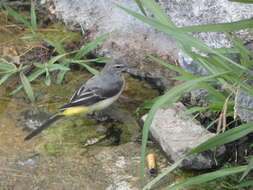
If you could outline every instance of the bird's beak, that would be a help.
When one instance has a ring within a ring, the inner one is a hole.
[[[137,68],[137,65],[128,65],[126,69],[126,72],[131,72],[132,70],[130,69],[135,68]]]
[[[128,65],[128,68],[137,68],[137,65]]]

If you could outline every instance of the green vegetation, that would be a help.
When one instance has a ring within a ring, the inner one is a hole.
[[[210,74],[203,76],[192,75],[177,67],[168,64],[154,57],[149,57],[154,61],[159,63],[172,70],[177,72],[181,75],[173,80],[180,80],[185,82],[168,91],[163,95],[141,106],[141,108],[149,108],[150,110],[144,124],[142,139],[141,162],[141,181],[144,189],[149,189],[179,165],[182,160],[178,161],[171,166],[163,173],[144,186],[144,176],[145,158],[148,135],[149,128],[151,124],[154,115],[159,108],[166,105],[170,105],[178,100],[187,92],[201,88],[208,90],[210,94],[208,98],[210,104],[205,107],[194,107],[183,114],[187,114],[207,110],[220,113],[220,117],[216,121],[224,131],[227,125],[226,120],[226,116],[233,116],[237,120],[236,109],[240,106],[235,103],[239,92],[243,92],[253,98],[253,87],[246,83],[246,79],[252,79],[252,70],[249,69],[253,62],[250,57],[253,53],[245,47],[242,40],[234,34],[230,33],[226,33],[235,46],[232,48],[212,49],[207,46],[200,40],[185,32],[202,32],[206,31],[215,32],[231,32],[243,29],[247,29],[250,34],[252,26],[253,28],[253,19],[247,19],[232,23],[214,24],[199,26],[193,26],[178,28],[158,5],[154,0],[139,0],[137,6],[146,8],[154,15],[155,19],[150,18],[134,12],[121,6],[116,4],[121,9],[138,19],[175,38],[184,52],[190,56],[202,67]],[[238,139],[248,134],[253,131],[252,127],[253,123],[251,122],[226,131],[216,136],[200,145],[187,154],[187,156],[201,152]],[[167,188],[168,190],[177,189],[181,187],[207,182],[219,177],[230,175],[237,173],[243,173],[240,180],[238,182],[242,181],[253,167],[253,157],[250,157],[248,165],[241,167],[231,167],[227,169],[221,169],[215,172],[211,172],[188,179],[178,184],[173,185]],[[229,53],[236,53],[240,56],[240,65],[226,55]],[[225,91],[221,92],[216,89],[217,84],[224,87]],[[245,185],[246,186],[252,183],[252,180],[238,186],[238,188]],[[253,1],[247,1],[249,4]],[[244,1],[236,1],[239,2],[246,2]]]
[[[96,74],[98,71],[87,64],[91,62],[96,62],[101,63],[106,62],[111,59],[106,58],[84,59],[85,55],[96,48],[99,44],[107,40],[110,36],[110,34],[106,34],[94,40],[89,43],[84,45],[78,50],[67,52],[64,48],[63,42],[67,40],[67,37],[60,40],[52,40],[46,37],[48,36],[41,33],[38,28],[34,2],[32,0],[31,4],[30,19],[28,19],[17,12],[8,6],[4,6],[5,10],[17,21],[21,23],[30,30],[30,34],[22,36],[20,39],[25,40],[32,40],[39,41],[41,44],[44,43],[48,46],[53,48],[52,56],[47,61],[43,62],[33,62],[29,64],[24,65],[21,63],[13,63],[3,58],[0,59],[0,85],[7,81],[8,79],[12,78],[19,73],[20,77],[21,85],[17,86],[11,93],[12,94],[16,93],[23,88],[31,102],[35,102],[35,98],[33,93],[32,88],[30,83],[35,80],[40,76],[44,76],[44,81],[47,86],[51,86],[51,75],[53,71],[58,71],[57,76],[56,83],[59,84],[63,81],[65,75],[70,69],[70,64],[77,64],[84,68],[93,74]]]

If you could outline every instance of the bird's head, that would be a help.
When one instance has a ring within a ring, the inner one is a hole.
[[[130,65],[127,65],[124,61],[116,59],[114,60],[113,60],[110,62],[106,63],[105,67],[104,67],[103,71],[113,73],[119,73],[119,74],[123,72],[126,72],[128,70],[129,66]]]

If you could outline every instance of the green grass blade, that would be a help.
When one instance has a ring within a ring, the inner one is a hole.
[[[98,74],[99,72],[95,69],[86,64],[82,63],[77,63],[86,69],[91,73],[94,75]]]
[[[167,25],[171,27],[176,27],[174,23],[173,23],[169,17],[159,6],[154,0],[141,0],[142,4],[146,6],[151,12],[162,24]]]
[[[60,70],[57,75],[56,83],[59,84],[61,84],[64,78],[66,73],[68,73],[66,72],[68,71]],[[70,63],[67,59],[63,59],[65,60],[59,64],[69,68],[70,64]]]
[[[167,175],[172,171],[178,167],[178,165],[180,165],[184,158],[183,158],[179,160],[169,167],[165,169],[165,171],[159,175],[147,184],[144,186],[143,190],[147,190],[151,189],[151,187],[161,180],[161,179]]]
[[[7,71],[12,70],[16,70],[17,69],[15,65],[11,63],[6,63],[0,60],[0,70],[4,70]]]
[[[152,60],[164,66],[169,69],[179,73],[180,74],[184,76],[186,76],[192,79],[193,77],[194,79],[194,75],[191,74],[187,72],[181,68],[167,63],[163,61],[162,60],[152,56],[149,56],[151,60]]]
[[[216,51],[222,54],[230,54],[231,53],[232,54],[239,53],[239,51],[237,49],[233,48],[215,48],[215,52]]]
[[[2,85],[6,80],[7,82],[7,79],[13,74],[7,74],[3,76],[0,80],[0,85]]]
[[[60,70],[64,71],[68,71],[71,69],[67,67],[60,64],[51,64],[49,65],[48,66],[49,71]]]
[[[192,114],[196,112],[200,112],[206,110],[210,109],[209,108],[209,106],[201,107],[196,107],[198,106],[190,108],[183,112],[178,115],[177,117],[179,117],[179,118],[183,116]]]
[[[231,129],[225,132],[213,137],[210,139],[201,144],[188,153],[187,155],[191,155],[197,153],[202,152],[209,149],[214,148],[221,145],[231,142],[244,136],[250,133],[251,132],[253,132],[253,122],[249,122],[249,123],[241,125],[241,126]]]
[[[68,72],[66,71],[60,71],[57,75],[56,83],[59,84],[61,84],[64,78],[66,73]]]
[[[36,16],[35,9],[35,2],[32,0],[31,1],[31,29],[33,33],[35,33],[37,26]]]
[[[193,177],[182,182],[178,184],[176,184],[166,189],[167,190],[175,190],[186,186],[199,184],[207,182],[218,178],[226,176],[231,175],[242,172],[245,170],[245,167],[236,167],[232,168],[229,168],[223,169],[213,172],[212,172],[205,174],[200,175],[195,177]]]
[[[71,54],[69,53],[63,53],[65,54],[61,54],[53,57],[48,61],[48,65],[54,64],[54,63],[67,55]]]
[[[105,63],[111,61],[111,58],[101,57],[102,58],[88,59],[84,60],[80,60],[68,59],[69,62],[74,63],[89,63],[93,62],[100,63]]]
[[[31,29],[31,26],[29,22],[21,15],[15,11],[15,10],[8,6],[4,5],[5,10],[18,21],[22,23],[27,27]]]
[[[248,180],[250,181],[247,181],[238,185],[232,187],[229,189],[241,189],[245,187],[252,186],[253,186],[253,180]]]
[[[240,181],[242,181],[248,174],[253,168],[253,157],[251,157],[251,158],[248,165],[241,178]]]
[[[44,80],[45,84],[48,86],[52,85],[51,84],[51,78],[48,70],[46,68],[46,76]]]
[[[243,41],[238,37],[234,35],[229,35],[230,38],[233,42],[236,49],[238,49],[238,52],[240,52],[240,63],[244,65],[245,67],[250,68],[252,64],[252,63],[249,56],[250,56],[252,52],[249,51],[244,45]],[[253,23],[253,20],[252,21]]]
[[[136,3],[142,13],[146,16],[146,13],[143,6],[142,5],[141,0],[135,0]]]
[[[32,63],[35,67],[44,69],[45,67],[45,65],[38,62],[34,62]]]
[[[35,38],[37,36],[33,34],[29,35],[26,35],[19,38],[23,40]]]
[[[228,1],[241,3],[253,4],[253,0],[230,0]]]
[[[160,96],[154,98],[153,99],[146,102],[140,105],[139,106],[137,109],[137,111],[144,109],[150,109],[153,105],[160,97]]]
[[[252,28],[253,26],[253,19],[245,19],[239,21],[227,23],[217,24],[210,24],[195,26],[189,26],[178,28],[179,31],[184,32],[226,32],[239,31],[237,30]]]
[[[31,86],[29,81],[26,76],[25,76],[23,72],[20,72],[20,78],[23,86],[28,97],[33,104],[35,101],[34,94]]]
[[[37,78],[41,75],[45,73],[45,69],[39,69],[34,72],[29,76],[28,77],[29,82],[31,82]],[[22,89],[24,87],[21,85],[20,84],[17,88],[10,93],[12,95],[16,93]]]
[[[101,58],[89,59],[91,63],[92,62],[103,63],[106,63],[112,60],[111,58],[103,57],[99,57]]]
[[[44,41],[51,46],[54,47],[55,51],[60,54],[65,54],[66,53],[63,47],[60,43],[54,42],[51,40],[44,38],[43,39]]]
[[[80,59],[89,52],[93,50],[100,44],[108,39],[111,35],[111,33],[108,33],[98,38],[83,46],[81,48],[78,53],[74,56],[74,59]]]
[[[221,101],[225,101],[226,97],[221,93],[210,85],[206,83],[199,83],[199,86],[207,90],[212,96]]]

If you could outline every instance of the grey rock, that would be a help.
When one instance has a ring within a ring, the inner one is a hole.
[[[180,50],[178,54],[178,61],[181,68],[190,73],[196,75],[207,75],[208,73],[204,68],[200,67],[200,65],[189,56]]]
[[[216,135],[213,134],[204,129],[199,123],[190,116],[185,116],[179,117],[180,114],[186,110],[185,106],[181,103],[174,103],[171,107],[167,108],[162,108],[157,111],[152,122],[150,130],[151,134],[154,138],[160,145],[168,157],[170,159],[175,162],[184,156],[188,152],[200,144]],[[182,163],[181,168],[193,170],[201,170],[214,168],[220,165],[224,158],[224,154],[226,150],[224,146],[220,146],[217,150],[209,150],[186,158]]]
[[[24,125],[24,129],[33,130],[35,130],[38,126],[42,125],[42,123],[50,117],[49,114],[42,110],[32,109],[28,109],[24,111],[20,114],[20,115],[19,119],[22,125],[23,127]]]
[[[17,167],[23,167],[32,166],[36,165],[39,161],[40,157],[40,154],[36,154],[32,156],[31,156],[27,158],[28,157],[24,158],[19,158],[16,162]]]
[[[253,109],[253,97],[243,92],[241,92],[238,94],[237,101],[237,113],[240,118],[244,121],[246,122],[250,122],[253,121],[253,111],[250,111],[250,109]],[[253,81],[248,81],[248,85],[249,83],[252,87],[253,85]]]
[[[205,0],[201,1],[193,0],[174,0],[170,1],[164,0],[158,0],[161,6],[171,18],[174,23],[178,26],[189,26],[207,24],[228,23],[226,22],[238,21],[242,19],[247,19],[252,18],[253,14],[253,5],[249,4],[238,3],[232,2],[225,0]],[[194,36],[204,41],[207,45],[215,48],[226,47],[230,47],[231,45],[230,41],[226,37],[224,33],[210,32],[203,32],[201,33],[194,33]],[[243,32],[239,33],[243,36],[244,34]]]

